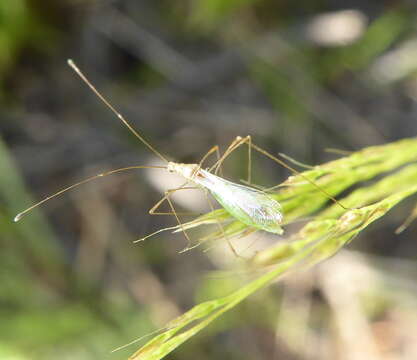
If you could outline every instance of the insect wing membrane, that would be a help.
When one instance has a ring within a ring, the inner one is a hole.
[[[282,234],[283,231],[280,225],[283,219],[282,210],[280,204],[275,200],[265,193],[256,189],[231,182],[223,179],[204,170],[200,170],[200,176],[197,176],[195,182],[209,189],[210,191],[217,200],[229,213],[240,221],[248,225],[273,233]]]

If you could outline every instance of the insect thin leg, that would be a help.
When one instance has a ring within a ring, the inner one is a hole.
[[[236,257],[241,258],[243,258],[237,251],[234,247],[230,240],[227,236],[226,234],[223,226],[217,218],[216,219],[216,223],[218,226],[230,249]],[[211,211],[214,211],[215,210],[213,205],[208,195],[207,191],[205,191],[207,201],[211,209]]]
[[[226,234],[223,226],[219,220],[219,219],[215,218],[217,226],[218,226],[229,247],[231,250],[235,255],[237,257],[241,258],[241,257],[236,250],[229,239],[228,238]],[[215,165],[218,163],[216,170],[216,172],[219,168],[221,173],[221,165],[222,163],[220,161],[222,157],[221,156],[219,151],[219,147],[217,145],[212,148],[212,149],[216,149],[217,161]],[[204,192],[211,211],[214,211],[214,207],[209,197],[206,189]],[[209,151],[208,155],[211,152]],[[204,156],[203,159],[204,161]]]
[[[219,147],[217,147],[217,149],[216,153],[217,159],[220,159],[221,155],[219,149]],[[223,171],[221,163],[219,166],[219,173],[222,178],[223,176]]]
[[[319,186],[313,181],[309,179],[301,173],[281,160],[271,154],[265,150],[252,143],[250,135],[243,138],[237,137],[236,139],[225,153],[222,160],[223,162],[225,155],[227,156],[233,151],[243,144],[243,143],[247,143],[250,147],[274,161],[288,169],[294,173],[300,176],[311,184],[333,201],[344,209],[349,211],[349,208],[347,208],[330,194],[325,190]]]
[[[199,167],[202,167],[204,162],[206,161],[209,156],[215,152],[218,154],[219,152],[219,147],[220,146],[216,145],[214,146],[208,150],[208,151],[201,159],[199,163]]]
[[[221,165],[224,161],[230,154],[232,152],[241,145],[243,139],[239,136],[235,138],[228,147],[223,154],[217,161],[210,169],[211,172],[214,168],[214,172],[217,176],[217,174]]]
[[[202,168],[203,166],[203,164],[211,154],[215,153],[216,154],[217,162],[220,158],[220,150],[218,145],[215,145],[203,156],[199,163],[199,167]],[[219,170],[221,176],[223,176],[223,173],[221,167]]]
[[[216,166],[216,171],[218,171],[219,170],[222,175],[221,164],[219,161],[221,157],[218,145],[215,145],[204,155],[199,163],[199,167],[201,167],[204,162],[209,156],[215,152],[217,157],[217,161],[216,162],[213,166]],[[216,223],[227,242],[231,250],[237,257],[241,257],[237,252],[226,235],[223,227],[219,220],[216,217]],[[205,190],[204,193],[206,197],[207,203],[209,204],[211,211],[215,210],[213,205],[209,199],[207,190]],[[198,245],[198,244],[183,250],[184,251],[190,250],[192,248]],[[212,168],[210,170],[214,168],[212,167]]]
[[[251,234],[259,230],[255,228],[249,228],[237,236],[234,236],[234,239],[240,239],[250,235]],[[204,248],[204,252],[207,252],[212,250],[216,245],[215,244],[205,249]],[[240,255],[240,257],[245,259],[246,260],[248,259]]]
[[[301,177],[312,185],[325,195],[335,203],[342,207],[345,210],[350,210],[352,209],[346,207],[339,201],[333,196],[324,189],[322,188],[313,181],[283,161],[274,156],[265,150],[252,143],[251,145],[253,149],[266,156],[272,160],[283,166],[295,174]]]
[[[214,168],[214,174],[218,174],[220,167],[224,161],[230,153],[234,147],[236,143],[236,139],[232,141],[232,142],[228,147],[223,154],[210,169],[211,172]]]
[[[170,193],[166,192],[165,194],[167,202],[168,202],[171,209],[178,223],[178,225],[182,231],[188,243],[188,246],[186,247],[190,247],[192,243],[191,244],[191,240],[184,228],[182,222],[181,222],[177,213],[170,198]]]
[[[350,210],[350,208],[345,207],[343,204],[325,190],[319,186],[314,182],[292,167],[263,149],[253,143],[250,136],[247,136],[243,138],[238,136],[231,144],[228,148],[223,155],[213,167],[213,168],[217,166],[223,162],[228,155],[235,150],[244,143],[247,143],[250,147],[286,168],[295,174],[300,176],[324,194],[334,202],[346,210]]]
[[[157,212],[156,210],[161,206],[163,202],[167,200],[167,195],[166,195],[161,199],[149,210],[149,214],[152,215],[174,215],[174,213],[172,212]],[[184,183],[184,184],[177,188],[168,190],[167,191],[166,193],[170,194],[180,190],[198,189],[200,188],[194,187],[185,187],[185,186],[188,182]],[[176,214],[178,215],[182,215],[187,216],[187,215],[192,216],[197,216],[201,214],[196,213],[188,212],[190,213],[181,213],[177,212]]]
[[[246,136],[245,139],[239,136],[234,139],[226,150],[223,155],[218,161],[212,168],[215,168],[215,174],[217,174],[219,168],[226,158],[234,151],[239,147],[244,144],[246,143],[248,146],[248,158],[247,165],[248,163],[247,181],[246,181],[250,186],[251,182],[251,178],[252,160],[252,147],[251,145],[252,141],[250,136]]]
[[[161,229],[149,234],[144,237],[134,241],[134,243],[140,242],[145,240],[155,235],[168,230],[176,230],[179,228],[181,229],[185,236],[189,245],[192,243],[182,224],[175,209],[170,198],[170,194],[176,191],[186,189],[182,187],[178,188],[165,191],[165,196],[148,212],[152,215],[174,215],[178,223],[178,225]],[[167,213],[155,213],[155,211],[161,204],[165,199],[171,208],[171,212]]]
[[[216,153],[217,160],[219,160],[221,156],[220,155],[219,147],[220,146],[216,145],[211,148],[208,151],[202,158],[199,163],[199,167],[201,168],[203,164],[211,154]],[[225,235],[224,230],[221,224],[217,218],[216,217],[216,222],[220,228],[222,233],[224,237],[227,241],[232,250],[232,252],[238,256],[238,255],[236,251],[230,243],[230,242]],[[208,194],[206,189],[204,192],[206,199],[212,211],[214,211],[214,208],[208,197]],[[195,247],[199,245],[200,244],[191,245],[191,241],[189,241],[189,246],[185,248],[180,253],[190,250]],[[184,183],[180,188],[174,189],[174,191],[180,190],[183,186],[187,184],[188,183]],[[167,197],[165,197],[158,203],[160,204]],[[182,229],[185,234],[186,234],[184,230],[185,229]],[[155,210],[155,206],[153,209]]]

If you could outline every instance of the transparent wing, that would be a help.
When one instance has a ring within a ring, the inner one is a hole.
[[[209,189],[213,195],[224,208],[233,216],[245,224],[271,232],[276,233],[283,233],[280,225],[283,220],[282,208],[278,202],[264,192],[253,188],[228,181],[201,169],[201,176],[197,180],[199,184]]]
[[[245,186],[233,183],[229,183],[230,189],[233,195],[235,205],[239,207],[251,217],[255,223],[266,225],[272,222],[282,223],[283,217],[282,208],[278,201],[272,198],[267,194],[259,190]]]

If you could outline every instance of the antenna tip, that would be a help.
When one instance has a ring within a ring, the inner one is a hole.
[[[71,68],[77,72],[79,72],[79,70],[77,66],[73,60],[71,59],[67,59],[67,63]]]
[[[18,222],[21,218],[22,217],[22,213],[20,213],[16,215],[13,220],[14,222]]]

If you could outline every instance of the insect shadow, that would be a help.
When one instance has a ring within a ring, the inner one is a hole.
[[[180,219],[179,215],[190,215],[190,213],[180,213],[176,211],[170,196],[177,191],[193,188],[204,189],[206,194],[210,193],[231,216],[248,226],[250,231],[262,230],[280,235],[284,232],[281,226],[283,222],[283,215],[281,205],[266,192],[251,186],[242,185],[224,179],[218,175],[225,160],[232,152],[243,145],[248,145],[248,175],[246,183],[251,185],[251,174],[252,150],[256,151],[298,175],[315,187],[334,202],[346,209],[340,202],[314,182],[280,159],[254,144],[250,135],[244,137],[238,136],[232,141],[222,155],[218,145],[213,146],[202,158],[198,164],[186,164],[170,161],[150,144],[96,88],[70,58],[67,63],[95,94],[140,141],[153,153],[166,163],[166,166],[147,166],[137,165],[115,169],[98,174],[66,187],[42,200],[16,215],[13,221],[18,222],[25,215],[35,208],[52,199],[78,186],[99,178],[128,170],[148,168],[155,169],[164,169],[171,173],[176,173],[182,176],[186,181],[179,187],[166,190],[163,198],[156,203],[148,212],[152,215],[170,215],[174,216],[178,224],[177,226],[160,229],[136,241],[142,241],[160,232],[168,230],[181,229],[189,245],[184,250],[192,248],[192,242]],[[222,223],[218,219],[216,223],[232,251],[236,256],[240,257],[225,233]],[[217,157],[215,163],[209,168],[203,169],[204,162],[213,154]],[[169,204],[170,212],[157,211],[165,201]],[[207,199],[211,209],[215,209],[207,195]]]

